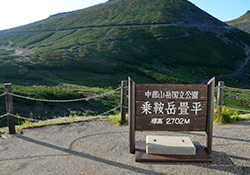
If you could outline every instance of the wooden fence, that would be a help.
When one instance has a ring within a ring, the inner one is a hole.
[[[250,113],[250,110],[245,110],[229,108],[224,106],[224,98],[230,98],[234,100],[242,101],[246,103],[249,103],[250,105],[250,99],[247,100],[238,98],[229,97],[225,97],[224,95],[224,91],[225,89],[241,91],[241,92],[246,91],[250,91],[250,89],[244,89],[236,88],[225,86],[224,81],[219,81],[218,84],[217,88],[216,86],[217,91],[217,95],[216,110],[218,115],[220,115],[222,111],[222,108],[224,108],[234,111],[236,111],[238,115],[238,112],[241,112]]]

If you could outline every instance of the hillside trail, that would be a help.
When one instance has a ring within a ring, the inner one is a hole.
[[[227,74],[216,76],[214,77],[217,79],[227,78],[236,76],[240,74],[241,72],[249,62],[250,58],[250,48],[247,44],[243,43],[242,43],[245,47],[244,46],[244,50],[247,56],[242,63],[238,65],[237,69],[233,72],[229,74]],[[206,80],[202,80],[197,83],[205,83],[210,79],[204,79]],[[250,77],[250,74],[247,74],[248,77]]]
[[[74,30],[74,32],[83,29],[88,29],[103,28],[107,28],[126,27],[149,27],[153,26],[176,27],[189,27],[201,29],[203,28],[210,29],[221,29],[230,30],[233,28],[231,27],[226,25],[224,26],[216,26],[204,25],[186,24],[182,22],[179,22],[175,23],[165,23],[145,24],[127,24],[109,25],[91,26],[77,27],[68,29],[56,30],[44,30],[32,31],[14,32],[3,34],[0,33],[0,35],[11,35],[30,34],[37,34],[46,32],[50,32],[54,33],[68,31]],[[22,48],[16,48],[10,47],[0,46],[0,49],[13,50],[17,51],[16,52],[15,54],[9,55],[7,56],[13,56],[18,57],[16,56],[24,57],[32,54],[33,52],[34,51]],[[185,33],[180,35],[168,37],[166,37],[166,39],[170,39],[175,38],[185,37],[189,36],[189,33],[185,32]]]
[[[0,46],[0,49],[3,49],[8,51],[9,50],[15,50],[15,53],[10,55],[6,55],[11,57],[13,57],[11,56],[18,57],[23,57],[31,55],[33,52],[32,50],[21,48],[10,47]]]
[[[233,73],[225,75],[221,75],[217,77],[219,78],[223,78],[236,76],[240,74],[241,72],[249,62],[250,58],[250,48],[247,44],[243,43],[241,44],[244,44],[244,50],[247,56],[244,60]]]
[[[23,57],[31,55],[33,53],[32,50],[22,49],[19,48],[14,50],[16,50],[16,53],[11,56],[18,56]]]
[[[7,33],[1,35],[13,35],[26,34],[30,34],[48,32],[54,32],[52,33],[60,32],[76,30],[87,29],[103,28],[107,28],[126,27],[148,27],[153,26],[176,27],[187,27],[198,28],[217,29],[222,29],[229,30],[233,29],[233,27],[225,25],[223,26],[203,25],[197,24],[186,24],[182,22],[179,22],[175,23],[164,23],[146,24],[148,23],[142,24],[126,24],[108,25],[91,26],[75,27],[66,29],[56,30],[44,30],[30,31],[26,31]]]

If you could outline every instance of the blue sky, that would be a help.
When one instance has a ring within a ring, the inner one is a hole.
[[[197,6],[204,10],[213,16],[222,21],[226,21],[234,19],[242,15],[248,10],[250,10],[250,0],[188,0]]]
[[[85,8],[97,4],[107,2],[107,0],[1,0],[0,5],[0,30],[6,29],[34,22],[39,20],[44,19],[53,14],[75,10]],[[223,21],[234,19],[244,14],[248,10],[250,10],[250,0],[189,0],[194,4],[212,15],[217,18]]]

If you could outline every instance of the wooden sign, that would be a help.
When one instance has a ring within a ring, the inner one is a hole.
[[[129,88],[129,126],[130,130],[129,134],[130,140],[130,152],[135,153],[135,131],[184,131],[206,131],[206,143],[207,153],[211,154],[212,136],[213,112],[213,99],[215,79],[211,79],[207,84],[198,85],[172,84],[135,84],[132,79],[128,78]]]
[[[136,89],[135,93],[136,95],[135,106],[136,130],[141,131],[145,130],[164,131],[205,131],[206,127],[207,107],[207,99],[208,85],[177,85],[148,84],[144,85],[136,84]]]

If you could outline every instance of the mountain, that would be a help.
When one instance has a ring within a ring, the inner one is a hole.
[[[225,22],[227,23],[227,24],[235,27],[248,33],[250,33],[250,10],[245,13],[245,14],[238,18],[230,21]]]
[[[0,31],[0,78],[2,82],[10,81],[17,84],[42,84],[57,85],[61,83],[79,84],[90,86],[116,86],[121,80],[131,76],[137,83],[192,83],[203,82],[213,76],[221,80],[225,80],[227,84],[235,84],[242,87],[250,87],[250,70],[249,57],[250,35],[227,25],[185,0],[111,0],[106,3],[80,10],[53,15],[44,20],[27,25],[7,30]]]

